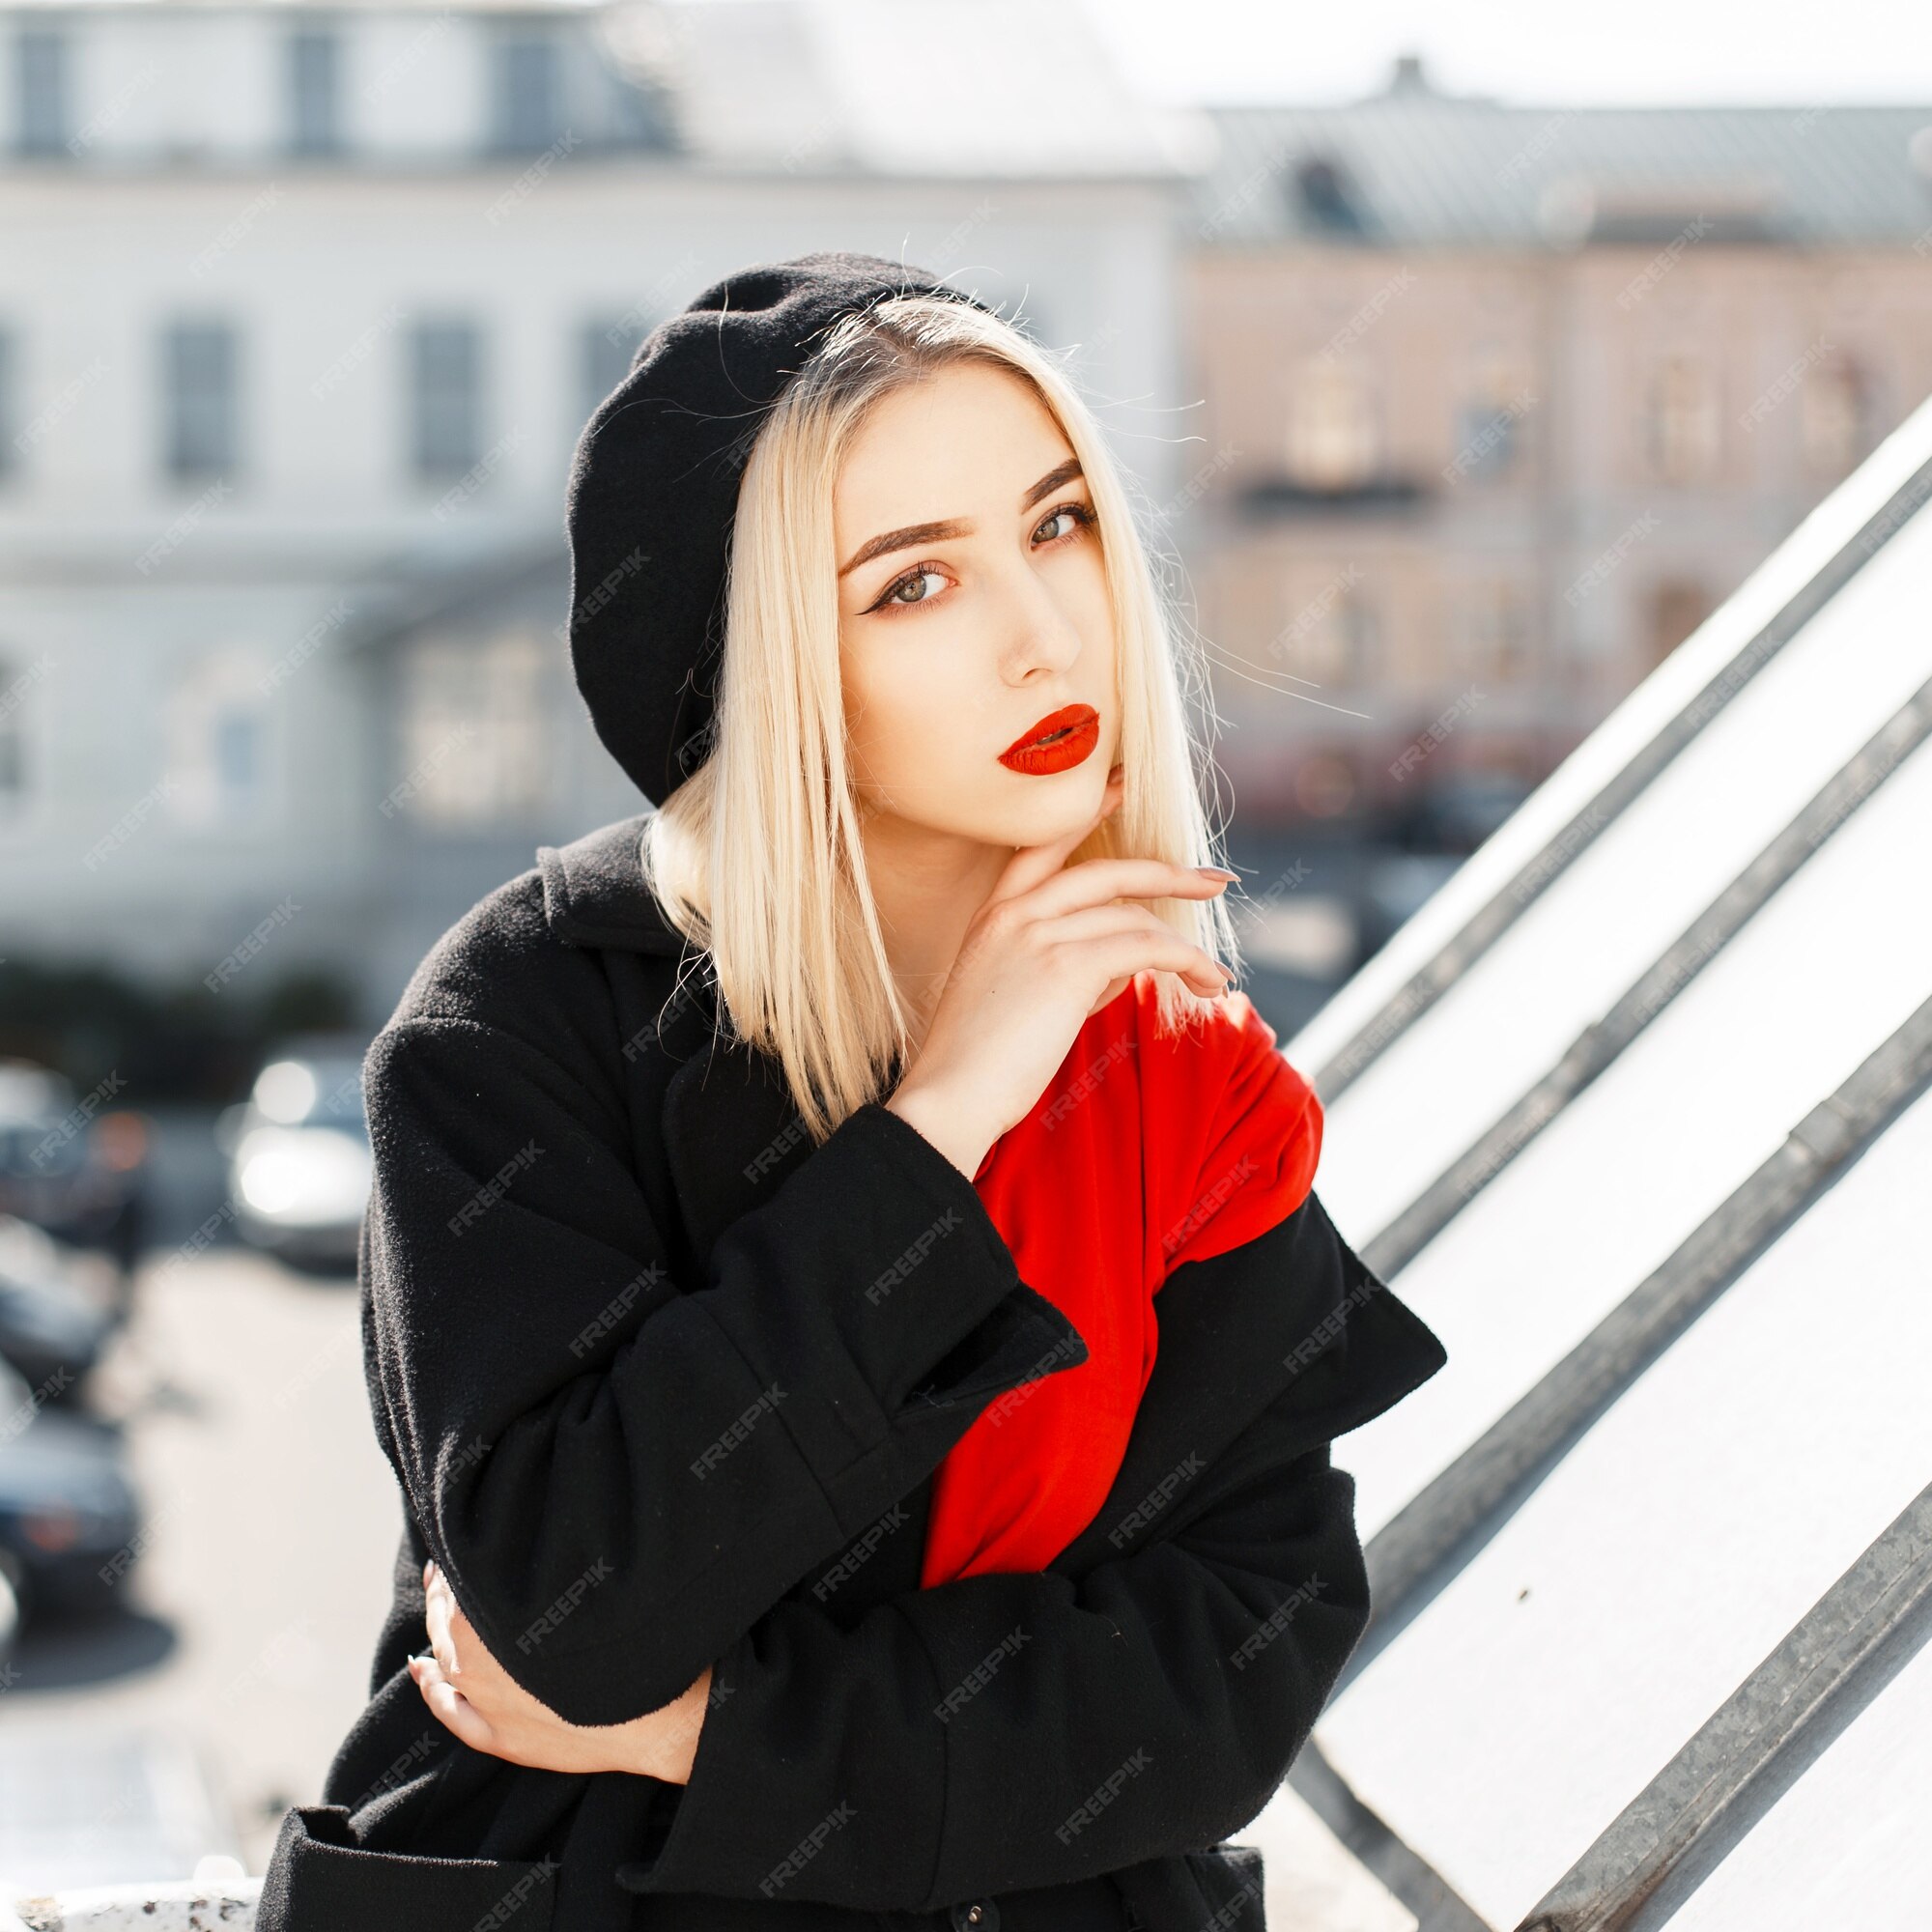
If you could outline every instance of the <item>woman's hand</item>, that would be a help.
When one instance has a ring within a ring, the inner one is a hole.
[[[1187,940],[1148,907],[1122,901],[1149,897],[1208,897],[1224,890],[1232,874],[1150,859],[1092,859],[1068,867],[1065,860],[1122,801],[1122,783],[1116,766],[1095,819],[1056,840],[1018,849],[970,924],[918,1052],[896,1092],[887,1102],[972,1179],[995,1140],[1027,1115],[1065,1060],[1087,1017],[1122,992],[1140,970],[1174,970],[1203,998],[1224,993],[1233,977],[1210,953]]]
[[[433,1561],[425,1566],[426,1621],[433,1656],[409,1660],[410,1673],[433,1714],[462,1742],[477,1751],[526,1766],[568,1773],[623,1772],[681,1784],[688,1782],[707,1707],[713,1670],[709,1665],[683,1694],[657,1710],[614,1726],[583,1726],[569,1724],[514,1681],[491,1654],[458,1606],[447,1581]]]

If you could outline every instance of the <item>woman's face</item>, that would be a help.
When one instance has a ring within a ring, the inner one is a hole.
[[[1046,841],[1096,816],[1120,739],[1115,630],[1091,491],[1056,420],[1020,378],[983,363],[955,363],[885,398],[848,452],[834,494],[844,708],[857,786],[870,835],[918,831],[1003,848]],[[1030,757],[1010,750],[1067,706],[1090,707],[1098,719]]]

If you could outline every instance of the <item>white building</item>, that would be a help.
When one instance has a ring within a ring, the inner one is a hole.
[[[1078,13],[989,0],[719,0],[713,5],[245,5],[112,1],[0,12],[0,958],[101,960],[190,986],[242,951],[251,962],[223,986],[300,966],[339,967],[379,1022],[427,944],[482,892],[532,863],[534,851],[638,808],[638,797],[596,741],[568,676],[563,490],[576,437],[652,324],[734,267],[826,247],[861,248],[936,270],[1069,348],[1151,498],[1164,498],[1179,467],[1173,311],[1178,203],[1202,157],[1198,126],[1128,99]]]

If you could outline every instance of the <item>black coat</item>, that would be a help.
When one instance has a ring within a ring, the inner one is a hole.
[[[320,1804],[288,1813],[263,1888],[259,1932],[578,1932],[1148,1928],[1262,1923],[1259,1854],[1221,1843],[1257,1815],[1303,1745],[1369,1615],[1350,1480],[1327,1446],[1422,1383],[1447,1359],[1437,1338],[1351,1253],[1314,1196],[1277,1228],[1228,1254],[1179,1265],[1159,1293],[1159,1351],[1117,1481],[1094,1521],[1047,1569],[917,1587],[932,1471],[993,1397],[1087,1358],[1073,1325],[1024,1281],[968,1179],[895,1113],[867,1104],[814,1149],[768,1056],[715,1043],[707,963],[664,923],[639,872],[640,813],[564,846],[482,899],[425,957],[365,1061],[376,1178],[362,1234],[363,1338],[377,1431],[403,1487],[406,1528],[366,1709],[336,1755]],[[528,1770],[470,1750],[433,1719],[403,1665],[426,1641],[421,1567],[432,1554],[497,1659],[566,1720],[611,1724],[661,1706],[716,1666],[691,1782]]]

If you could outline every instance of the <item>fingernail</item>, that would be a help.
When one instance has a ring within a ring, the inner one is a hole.
[[[1231,869],[1215,867],[1200,866],[1193,868],[1204,876],[1219,878],[1231,882],[1236,881],[1239,877],[1238,873]]]

